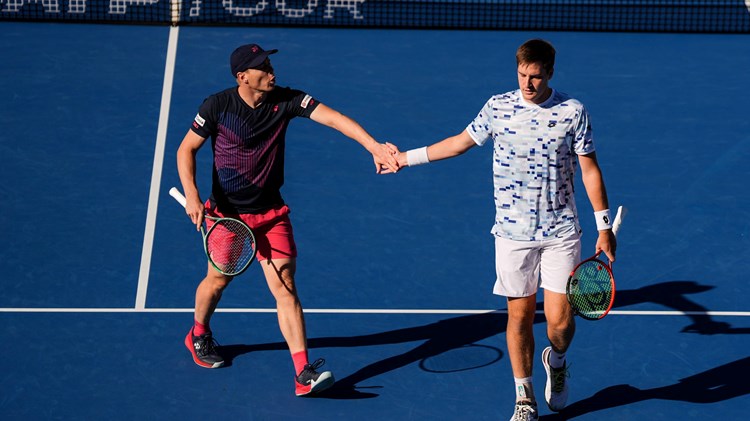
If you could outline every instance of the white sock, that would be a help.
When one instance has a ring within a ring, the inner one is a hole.
[[[561,368],[565,365],[566,359],[566,354],[564,353],[560,354],[556,352],[552,347],[549,357],[549,365],[553,368],[557,368],[555,369]]]
[[[533,390],[532,381],[532,377],[520,378],[514,377],[516,394],[516,401],[522,400],[526,400],[535,401]]]

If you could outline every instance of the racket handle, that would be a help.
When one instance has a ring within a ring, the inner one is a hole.
[[[624,206],[619,206],[614,220],[613,222],[612,229],[613,234],[616,236],[619,230],[621,225],[624,218],[627,213],[627,208],[623,207]]]
[[[186,207],[186,199],[176,187],[172,187],[169,191],[170,196],[171,196],[179,203],[184,207]]]

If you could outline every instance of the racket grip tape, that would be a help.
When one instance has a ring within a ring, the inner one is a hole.
[[[171,196],[179,203],[184,207],[186,207],[186,198],[182,194],[176,187],[172,187],[169,191],[170,196]]]
[[[617,235],[621,225],[624,218],[627,213],[627,209],[623,206],[619,206],[612,226],[612,231],[614,235]]]

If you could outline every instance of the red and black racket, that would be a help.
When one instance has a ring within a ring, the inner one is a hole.
[[[601,252],[579,263],[570,274],[566,289],[567,298],[575,314],[587,320],[599,320],[608,314],[614,303],[616,287],[611,262],[607,263],[600,258]],[[620,206],[615,217],[612,228],[614,234],[616,235],[627,212],[626,208]]]

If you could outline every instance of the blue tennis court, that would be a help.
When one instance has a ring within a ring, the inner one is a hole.
[[[380,420],[493,420],[510,418],[514,390],[505,343],[505,300],[492,294],[494,271],[491,147],[476,148],[460,158],[383,176],[376,175],[368,152],[336,132],[300,118],[291,124],[287,139],[285,199],[290,206],[299,251],[297,281],[306,315],[311,358],[323,357],[338,380],[331,392],[309,400],[294,397],[290,356],[278,328],[273,300],[257,265],[231,283],[211,324],[228,357],[228,368],[204,371],[193,363],[181,340],[192,322],[194,294],[206,265],[198,234],[167,190],[179,185],[174,154],[204,97],[232,85],[227,58],[236,45],[253,42],[281,51],[273,57],[279,85],[298,87],[361,123],[377,140],[393,142],[403,150],[428,144],[463,130],[491,95],[516,88],[514,51],[522,41],[540,36],[551,41],[559,52],[552,87],[579,97],[589,110],[611,204],[627,206],[630,211],[621,231],[615,271],[619,287],[613,313],[599,322],[580,321],[571,351],[571,404],[559,415],[540,405],[541,418],[595,420],[743,418],[750,403],[750,387],[741,375],[750,371],[750,313],[746,275],[750,270],[750,202],[744,186],[750,174],[750,122],[747,103],[750,39],[747,34],[710,34],[223,27],[26,23],[0,22],[0,126],[0,191],[3,197],[0,323],[6,357],[2,363],[0,413],[3,419],[200,419],[283,420],[300,418]],[[595,227],[580,179],[577,197],[584,227],[584,256],[593,252]],[[200,188],[210,190],[210,149],[199,154]],[[544,368],[536,361],[533,380],[539,395],[544,387]],[[545,326],[540,312],[535,327],[538,355]]]

